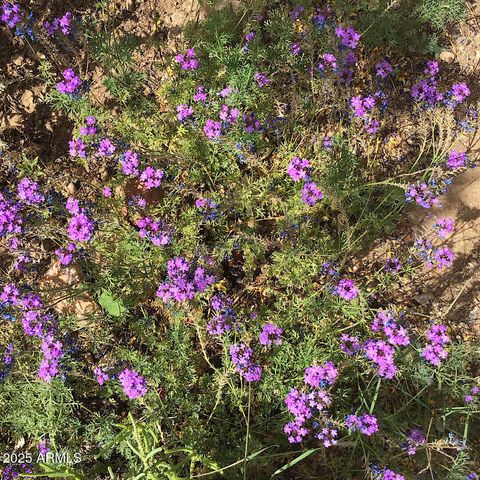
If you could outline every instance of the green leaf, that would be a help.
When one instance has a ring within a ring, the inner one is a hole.
[[[293,460],[284,465],[273,473],[271,477],[271,478],[278,474],[283,472],[312,454],[313,453],[319,450],[319,448],[313,448],[315,449],[310,449],[306,451],[297,457]]]
[[[107,311],[107,313],[113,316],[120,316],[124,313],[125,309],[122,299],[114,297],[112,293],[104,289],[101,294],[99,298],[99,302],[103,309]]]

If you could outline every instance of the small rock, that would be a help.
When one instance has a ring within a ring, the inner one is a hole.
[[[446,62],[447,63],[451,63],[455,59],[455,55],[452,52],[448,51],[442,51],[440,54],[440,58],[441,60]]]

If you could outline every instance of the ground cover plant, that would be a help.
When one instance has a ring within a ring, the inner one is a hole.
[[[145,479],[227,478],[232,479],[299,478],[397,480],[418,478],[475,479],[480,471],[480,385],[478,344],[463,341],[456,325],[447,321],[448,310],[436,311],[414,301],[414,289],[425,271],[448,272],[457,258],[448,241],[456,226],[452,218],[438,216],[432,228],[404,236],[398,226],[407,210],[436,208],[458,174],[475,166],[475,158],[455,145],[460,135],[475,135],[477,110],[474,86],[454,72],[443,72],[434,57],[415,56],[407,63],[403,56],[362,45],[363,32],[340,4],[263,1],[247,7],[209,7],[205,16],[186,25],[182,42],[174,47],[153,37],[115,34],[115,22],[124,14],[102,1],[86,7],[82,14],[61,7],[36,10],[26,3],[3,2],[0,33],[13,48],[25,47],[36,53],[36,79],[46,91],[42,101],[63,132],[58,145],[15,146],[16,137],[5,137],[0,158],[1,325],[0,424],[4,478]],[[363,262],[372,243],[396,237],[395,249]],[[142,67],[142,47],[163,52],[155,70]],[[101,83],[106,101],[96,102],[91,64],[103,72]],[[442,22],[450,20],[437,3],[432,2]],[[3,92],[16,82],[2,79]]]

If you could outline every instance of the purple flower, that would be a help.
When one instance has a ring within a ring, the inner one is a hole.
[[[224,103],[221,107],[221,111],[219,116],[221,120],[225,121],[231,124],[232,124],[236,122],[240,114],[238,108],[233,108],[229,109],[229,107],[225,104]]]
[[[233,88],[229,86],[226,86],[226,87],[222,89],[219,93],[219,94],[222,98],[226,98],[227,97],[233,92]]]
[[[311,386],[315,388],[322,387],[326,385],[333,384],[337,378],[338,372],[335,366],[332,362],[327,362],[322,366],[313,366],[305,368],[304,383]]]
[[[295,422],[288,422],[284,427],[284,432],[287,434],[289,443],[298,443],[302,442],[304,438],[310,433],[309,429],[305,428],[302,424],[299,424]]]
[[[192,107],[186,104],[181,104],[176,107],[177,112],[177,119],[182,122],[187,118],[193,115],[194,111]]]
[[[340,39],[341,46],[348,47],[354,49],[357,47],[360,39],[360,34],[357,33],[354,28],[350,26],[346,28],[341,27],[337,27],[335,31],[336,36]]]
[[[444,239],[450,234],[454,231],[454,221],[452,218],[447,217],[447,218],[439,218],[433,226],[433,229],[437,232],[438,236]]]
[[[290,50],[292,54],[296,56],[301,54],[302,52],[301,46],[297,43],[292,43],[290,47]]]
[[[328,428],[323,428],[320,432],[315,435],[316,438],[320,440],[324,444],[325,448],[329,448],[330,446],[334,446],[337,442],[338,431],[334,429]]]
[[[156,221],[147,216],[143,218],[139,218],[136,223],[139,228],[139,233],[140,237],[144,238],[148,238],[155,246],[163,246],[171,243],[171,237],[170,230],[166,224],[162,220]]]
[[[304,184],[302,191],[302,199],[303,203],[310,206],[314,206],[319,200],[323,199],[324,195],[322,191],[321,192],[316,183],[312,181],[309,181]]]
[[[396,323],[397,317],[392,310],[379,310],[371,326],[371,330],[375,332],[382,330],[386,336],[388,341],[392,345],[399,345],[404,346],[408,345],[410,341],[407,330],[404,327],[400,326]]]
[[[197,102],[205,102],[207,99],[208,95],[205,91],[205,87],[203,85],[199,85],[201,86],[198,86],[197,92],[194,96],[194,101]]]
[[[22,220],[19,214],[20,206],[22,206],[18,203],[14,203],[10,201],[0,192],[0,236],[5,236],[8,234],[19,234],[22,230],[21,226],[22,224]]]
[[[370,340],[362,347],[367,358],[376,364],[378,368],[378,373],[380,377],[390,379],[394,377],[397,371],[397,369],[394,363],[394,348],[381,340],[376,341],[374,340]]]
[[[393,68],[390,63],[386,60],[385,59],[375,64],[376,75],[382,78],[386,78],[393,70]]]
[[[8,27],[13,28],[17,26],[21,19],[23,13],[20,9],[20,5],[16,3],[9,2],[5,2],[2,6],[2,14],[0,20],[5,23]]]
[[[196,54],[194,48],[188,48],[186,54],[177,54],[175,57],[175,61],[180,64],[183,70],[195,70],[199,67],[199,63],[196,58]]]
[[[100,141],[100,145],[98,151],[98,155],[103,156],[112,156],[115,150],[115,146],[112,144],[108,138],[106,138]]]
[[[232,331],[236,323],[237,319],[232,307],[232,300],[224,295],[214,295],[211,300],[211,308],[215,311],[212,320],[207,325],[207,331],[212,335],[222,335],[228,331]]]
[[[164,176],[164,172],[160,169],[156,169],[151,166],[147,166],[140,176],[141,181],[143,186],[148,190],[159,187]]]
[[[127,150],[124,155],[124,157],[121,163],[121,169],[124,174],[128,176],[135,177],[139,175],[138,165],[139,166],[138,154],[129,150]]]
[[[261,380],[262,366],[253,363],[253,350],[244,343],[230,345],[230,355],[232,363],[234,364],[238,373],[248,382],[256,382]]]
[[[254,79],[259,87],[262,88],[266,86],[270,83],[270,79],[267,76],[267,75],[261,72],[256,72],[254,75]]]
[[[48,447],[46,439],[42,438],[42,439],[39,443],[39,451],[40,455],[46,455],[49,451],[50,453],[50,448]]]
[[[144,378],[139,374],[136,371],[125,368],[118,376],[120,381],[124,392],[127,397],[131,399],[135,399],[144,396],[147,392],[146,382]]]
[[[287,170],[287,174],[296,182],[300,180],[306,180],[308,174],[308,170],[310,166],[310,162],[308,160],[298,157],[294,157],[289,164]]]
[[[166,303],[171,301],[182,302],[193,299],[196,293],[201,293],[209,286],[215,283],[215,277],[209,274],[201,267],[194,267],[194,265],[190,264],[182,257],[177,257],[167,262],[168,279],[158,287],[156,295]]]
[[[338,283],[337,287],[335,289],[334,293],[342,298],[346,300],[352,300],[358,296],[359,291],[355,284],[354,280],[350,279],[341,279]]]
[[[259,336],[259,342],[261,345],[270,346],[274,344],[277,345],[281,345],[282,343],[281,334],[282,336],[283,331],[281,327],[279,327],[272,323],[266,323],[262,328],[262,330]]]
[[[205,220],[210,221],[214,220],[217,216],[218,212],[217,211],[218,204],[211,199],[207,198],[198,198],[195,202],[195,206],[199,211],[205,218]]]
[[[79,201],[75,198],[69,197],[66,202],[66,208],[68,212],[72,215],[74,215],[79,214],[81,210],[80,207]]]
[[[57,84],[57,89],[59,93],[66,94],[74,94],[82,83],[79,77],[77,77],[72,69],[68,68],[68,69],[64,70],[63,74],[64,81]]]
[[[250,112],[250,113],[243,115],[243,120],[245,124],[245,131],[248,133],[254,133],[255,131],[259,131],[261,128],[261,124],[254,112]]]
[[[458,168],[462,168],[466,166],[468,161],[468,158],[465,152],[459,152],[455,150],[451,150],[453,151],[450,151],[446,163],[449,168],[453,170]]]
[[[69,221],[68,226],[68,234],[71,240],[75,242],[82,242],[90,240],[93,234],[94,228],[94,222],[88,218],[85,213],[78,213],[72,217]]]
[[[406,447],[407,455],[412,456],[416,453],[418,447],[426,443],[426,439],[421,430],[417,429],[412,429],[409,433],[407,437],[407,443]]]
[[[109,379],[110,381],[110,376],[104,372],[102,368],[98,367],[97,366],[94,370],[94,373],[96,377],[97,381],[100,386],[104,385]]]
[[[62,248],[57,249],[56,248],[55,253],[57,256],[61,265],[65,266],[70,264],[73,260],[74,255],[72,254],[74,253],[76,249],[76,245],[74,243],[70,243],[67,247],[66,249]]]
[[[437,267],[439,269],[445,268],[451,266],[455,257],[454,253],[447,247],[443,247],[441,248],[435,249],[434,254]]]
[[[206,136],[210,139],[219,138],[222,132],[221,129],[221,123],[217,121],[211,120],[213,119],[208,119],[203,129]]]
[[[13,356],[12,356],[14,348],[12,342],[10,342],[6,348],[4,352],[3,359],[4,364],[9,365],[11,365],[13,361]]]
[[[18,184],[18,198],[22,201],[27,205],[38,204],[43,202],[45,198],[43,194],[39,190],[38,182],[32,181],[29,177],[24,177]]]
[[[82,140],[83,139],[79,138],[75,140],[71,140],[68,142],[69,146],[69,155],[73,157],[86,158],[86,154],[85,145]]]
[[[427,338],[429,341],[424,348],[421,355],[430,363],[435,366],[439,366],[442,360],[446,359],[449,353],[442,346],[450,342],[450,339],[446,333],[446,326],[442,324],[437,325],[433,325],[427,333]]]
[[[102,193],[103,197],[108,198],[110,198],[112,195],[112,190],[111,188],[107,186],[102,189]]]
[[[340,338],[340,350],[348,355],[353,355],[360,350],[360,342],[357,336],[351,336],[347,334],[342,334]]]
[[[428,209],[439,204],[439,200],[438,195],[440,193],[436,185],[432,183],[428,184],[424,182],[417,182],[414,184],[412,184],[407,187],[406,196],[406,202],[415,202],[419,205],[423,207]]]
[[[463,102],[464,99],[470,95],[471,92],[466,83],[462,82],[464,83],[461,83],[453,84],[451,90],[452,96],[455,101],[459,103]]]
[[[402,267],[402,265],[400,261],[397,257],[391,257],[393,258],[389,258],[385,261],[384,270],[387,272],[396,273],[400,271]]]
[[[363,434],[367,436],[371,436],[375,433],[379,431],[377,419],[374,415],[370,415],[366,413],[359,416],[355,415],[348,415],[346,418],[346,424],[347,428],[353,431],[359,431]]]

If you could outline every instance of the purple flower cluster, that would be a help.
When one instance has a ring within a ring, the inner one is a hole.
[[[337,431],[324,426],[320,430],[318,421],[311,422],[315,414],[324,414],[326,408],[331,405],[331,396],[324,388],[331,385],[336,381],[338,372],[332,362],[327,362],[322,366],[316,366],[308,367],[305,371],[304,382],[308,390],[302,392],[296,389],[291,389],[285,400],[288,411],[294,416],[294,420],[288,423],[284,427],[284,431],[288,436],[289,443],[300,443],[304,438],[312,433],[317,439],[321,440],[326,448],[336,443]]]
[[[316,183],[312,181],[308,181],[304,183],[302,191],[302,199],[303,203],[310,206],[314,206],[318,201],[323,199],[324,195],[322,191],[318,187]]]
[[[69,68],[64,70],[62,75],[65,80],[57,84],[57,89],[59,93],[66,94],[72,94],[76,93],[82,82],[79,77],[75,75],[73,69]]]
[[[97,367],[94,369],[94,373],[97,381],[100,386],[104,385],[106,382],[110,380],[110,376],[106,373],[104,372],[102,368],[98,367]]]
[[[146,382],[144,378],[134,370],[129,369],[125,368],[118,376],[124,392],[127,397],[131,399],[135,399],[144,396],[147,392]]]
[[[44,313],[45,306],[39,295],[29,292],[23,298],[21,302],[22,316],[21,320],[25,335],[38,337],[42,341],[41,346],[41,350],[43,354],[43,358],[39,366],[38,373],[39,377],[46,382],[50,383],[54,377],[58,375],[59,371],[60,360],[64,355],[63,346],[61,342],[55,339],[56,329],[57,325],[53,318],[50,314]]]
[[[287,169],[287,173],[296,183],[300,180],[307,180],[310,164],[308,160],[298,157],[294,157],[289,164]]]
[[[402,265],[398,257],[392,257],[387,259],[385,262],[384,269],[386,272],[395,273],[399,272],[402,268]]]
[[[194,111],[193,107],[190,106],[186,104],[181,104],[176,107],[177,113],[177,119],[182,122],[189,117],[193,115]]]
[[[426,441],[426,439],[422,431],[418,429],[414,429],[409,432],[407,438],[407,442],[405,448],[407,455],[411,456],[415,455],[416,452],[419,446],[424,445]]]
[[[14,349],[13,344],[11,341],[6,348],[3,355],[3,360],[4,364],[9,365],[11,365],[13,361],[13,353]]]
[[[140,176],[140,180],[143,186],[148,190],[160,187],[164,174],[163,170],[155,168],[151,166],[147,166],[144,170]]]
[[[232,307],[232,300],[224,295],[220,294],[212,296],[211,303],[211,307],[214,313],[212,320],[207,323],[207,331],[213,336],[219,336],[225,333],[233,330],[236,325],[237,319],[236,315]]]
[[[391,379],[395,376],[397,369],[394,363],[394,348],[382,340],[368,340],[362,347],[366,358],[373,362],[377,367],[379,376],[383,378]]]
[[[255,382],[260,381],[261,377],[262,369],[261,365],[254,363],[253,358],[253,350],[244,343],[239,343],[230,346],[230,350],[229,350],[232,363],[234,364],[237,372],[248,382]]]
[[[245,130],[246,132],[251,134],[257,131],[261,130],[261,122],[256,116],[254,112],[251,112],[244,115],[243,116],[243,120],[245,124]]]
[[[350,279],[340,279],[336,287],[334,287],[333,293],[338,296],[346,300],[352,300],[358,296],[359,291],[355,284],[354,280]]]
[[[340,338],[340,350],[348,355],[353,355],[357,353],[362,347],[358,337],[346,334],[342,334]]]
[[[256,72],[254,75],[254,79],[257,84],[260,88],[262,88],[268,85],[270,82],[271,81],[265,73],[260,72]]]
[[[381,78],[385,78],[393,71],[393,67],[392,66],[388,61],[384,59],[376,64],[375,67],[376,75],[380,77]]]
[[[435,206],[439,205],[439,200],[438,196],[446,191],[434,181],[426,182],[419,181],[415,183],[408,186],[406,192],[406,201],[410,203],[410,202],[414,202],[424,208],[428,209]]]
[[[20,209],[20,204],[11,202],[9,199],[0,192],[0,237],[4,237],[8,234],[20,234],[22,230],[22,219],[19,213]]]
[[[215,139],[221,136],[222,132],[221,128],[222,126],[220,122],[211,119],[207,119],[203,130],[205,134],[210,140]]]
[[[73,139],[68,142],[69,146],[69,155],[72,157],[86,158],[86,147],[82,139],[78,138],[79,139]]]
[[[397,320],[404,316],[401,314],[397,315],[391,310],[379,310],[370,328],[375,332],[382,330],[386,337],[388,342],[392,345],[407,346],[410,342],[408,331],[402,326],[398,325]]]
[[[60,360],[64,355],[62,342],[58,341],[55,341],[52,333],[48,333],[42,340],[41,349],[45,358],[40,363],[38,375],[42,379],[49,384],[58,373]]]
[[[240,114],[238,108],[230,108],[225,104],[221,105],[221,110],[219,115],[220,119],[226,122],[231,125],[232,124],[233,124],[237,121]]]
[[[5,23],[8,27],[13,28],[19,23],[21,19],[23,14],[18,3],[9,2],[5,2],[2,6],[2,13],[0,17],[0,20]]]
[[[71,12],[67,12],[61,17],[57,17],[52,20],[52,22],[46,21],[44,23],[44,27],[48,35],[52,37],[60,28],[63,35],[69,35],[72,31],[72,25],[73,15]]]
[[[18,184],[17,189],[18,193],[17,194],[19,199],[27,205],[31,205],[38,204],[43,202],[45,198],[43,194],[39,190],[39,186],[37,182],[33,181],[28,177],[24,177]]]
[[[266,323],[262,328],[262,330],[259,335],[259,344],[270,347],[274,344],[278,346],[282,344],[282,340],[281,336],[283,332],[282,328],[272,323]]]
[[[182,70],[196,70],[200,64],[196,58],[196,54],[194,48],[188,48],[186,54],[177,54],[175,57],[175,61],[181,65]]]
[[[379,480],[405,480],[404,476],[395,472],[394,471],[387,468],[386,468],[381,472],[380,476],[381,475],[378,479]]]
[[[464,398],[465,403],[469,403],[473,402],[474,398],[474,396],[477,396],[480,392],[480,388],[476,386],[471,388],[470,394],[467,394]]]
[[[436,76],[439,71],[438,62],[434,61],[429,61],[424,71],[425,77],[413,86],[411,90],[412,97],[419,102],[424,102],[432,107],[437,102],[442,101],[444,97],[443,93],[439,92],[437,83]]]
[[[94,231],[94,221],[89,219],[84,209],[80,208],[78,200],[71,198],[67,198],[66,208],[72,216],[68,223],[68,234],[70,239],[74,242],[85,242],[91,239]]]
[[[448,157],[446,161],[446,165],[452,170],[460,168],[466,167],[469,162],[469,160],[465,152],[460,152],[455,150],[451,150],[448,155]]]
[[[66,248],[60,248],[55,250],[55,253],[59,260],[60,264],[64,266],[68,265],[72,262],[74,258],[74,254],[76,250],[76,244],[74,243],[69,243]]]
[[[304,383],[314,388],[325,387],[334,383],[338,375],[338,371],[335,366],[332,362],[327,362],[321,366],[314,365],[305,369],[304,379]]]
[[[436,231],[439,237],[445,239],[449,234],[453,233],[454,229],[454,221],[452,218],[448,217],[446,218],[439,218],[435,223],[433,226],[434,231]]]
[[[359,33],[355,31],[353,27],[350,26],[346,28],[341,27],[337,27],[335,31],[336,36],[340,39],[340,42],[343,47],[347,47],[353,49],[357,47],[361,37]]]
[[[121,167],[122,173],[128,176],[135,177],[139,175],[139,169],[138,171],[139,162],[137,153],[130,150],[128,150],[123,154],[123,158],[121,160]]]
[[[161,284],[155,294],[166,303],[171,301],[182,302],[193,299],[196,293],[201,293],[209,286],[215,282],[215,277],[207,273],[203,267],[191,265],[183,257],[177,257],[168,261],[167,268],[168,277],[167,281]]]
[[[105,138],[100,141],[100,142],[98,150],[98,155],[101,156],[112,156],[115,150],[115,146],[112,143],[109,138]]]
[[[207,198],[200,198],[195,201],[195,206],[208,222],[216,219],[219,212],[217,212],[218,204],[211,199]]]
[[[379,127],[379,122],[373,119],[372,114],[376,104],[376,98],[373,96],[361,97],[363,96],[356,96],[351,99],[350,103],[353,110],[353,116],[362,119],[364,124],[365,131],[370,134],[373,134],[377,132]],[[377,96],[381,97],[380,91],[378,92]]]
[[[448,352],[444,349],[444,345],[450,342],[450,338],[446,333],[446,326],[442,324],[434,324],[427,333],[428,342],[422,352],[422,356],[430,363],[435,366],[439,366],[443,360],[447,358]]]
[[[205,92],[205,88],[203,85],[199,85],[201,86],[198,86],[197,91],[193,98],[195,102],[204,102],[207,100],[208,96],[209,95]],[[177,106],[177,110],[178,112],[178,108]]]
[[[91,135],[95,135],[97,132],[96,122],[96,118],[93,116],[87,116],[85,120],[85,122],[84,126],[80,128],[80,135],[84,136]]]
[[[458,104],[463,102],[470,94],[471,93],[469,88],[466,83],[462,82],[463,83],[453,84],[451,88],[451,92],[452,100]]]
[[[353,431],[358,431],[364,435],[371,436],[375,433],[379,431],[377,418],[373,415],[365,413],[359,416],[353,414],[347,416],[345,421],[347,428]]]
[[[154,220],[147,216],[146,217],[140,218],[136,221],[136,224],[139,228],[139,233],[140,237],[145,238],[149,240],[156,246],[163,246],[171,243],[171,237],[170,228],[161,220]]]

